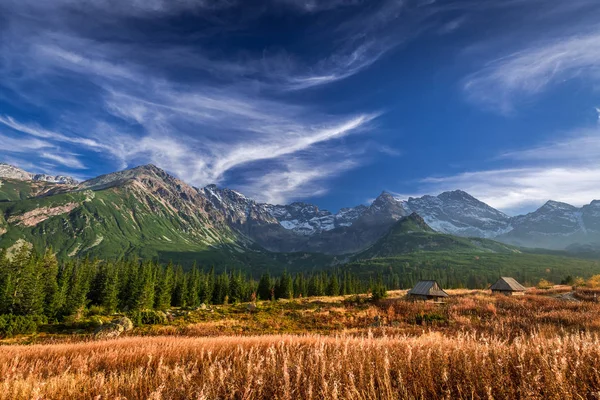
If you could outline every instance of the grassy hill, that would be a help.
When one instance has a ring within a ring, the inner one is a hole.
[[[415,214],[400,219],[385,235],[369,248],[353,257],[354,260],[358,260],[385,257],[421,252],[462,252],[485,253],[516,253],[520,252],[517,248],[490,240],[478,238],[467,238],[437,233],[427,225],[421,217]]]
[[[41,181],[25,181],[2,178],[0,180],[0,202],[17,201],[45,194],[57,188],[59,185],[52,183]]]

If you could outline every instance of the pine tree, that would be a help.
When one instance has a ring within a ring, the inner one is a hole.
[[[195,307],[199,306],[200,302],[200,274],[195,263],[191,270],[187,275],[187,280],[185,302],[187,307]]]
[[[159,310],[167,310],[171,306],[171,302],[172,294],[174,286],[174,270],[171,262],[167,267],[163,269],[159,269],[160,278],[158,280],[155,290],[155,302],[154,307]]]
[[[241,273],[236,273],[232,272],[229,277],[229,301],[232,303],[236,303],[244,301],[244,287],[243,278]]]
[[[262,275],[259,282],[257,292],[259,299],[264,300],[271,300],[272,292],[273,285],[272,284],[271,278],[268,272]]]
[[[171,304],[176,307],[183,307],[186,305],[185,301],[187,289],[186,287],[187,281],[186,277],[181,266],[177,266],[175,271],[174,282],[174,286],[172,296]]]
[[[43,311],[45,315],[51,318],[55,318],[62,305],[60,302],[59,291],[57,279],[58,275],[58,262],[55,255],[51,249],[47,249],[41,261],[41,280],[43,296]]]
[[[136,280],[136,291],[133,297],[133,308],[138,310],[151,309],[154,304],[155,282],[155,277],[153,265],[150,263],[143,263],[140,268],[140,272]]]
[[[335,296],[339,295],[339,281],[337,275],[334,273],[332,273],[329,279],[328,285],[327,288],[326,295],[331,296]]]
[[[63,288],[65,296],[65,300],[62,312],[65,315],[72,315],[78,317],[80,317],[87,304],[87,295],[89,291],[90,283],[90,274],[92,265],[90,260],[86,258],[86,259],[79,263],[70,265],[68,273],[68,281],[64,282],[65,286]]]
[[[19,315],[41,315],[44,310],[44,294],[42,282],[41,263],[39,263],[35,254],[27,249],[26,246],[22,246],[20,254],[14,258],[13,263],[14,265],[13,270],[18,269],[16,284],[14,287],[12,307],[12,313]]]
[[[291,277],[285,269],[278,282],[276,289],[276,293],[275,294],[276,298],[280,298],[289,299],[293,298],[293,282]]]

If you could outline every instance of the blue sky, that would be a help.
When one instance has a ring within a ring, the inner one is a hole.
[[[3,0],[0,4],[0,159],[34,172],[66,173],[80,179],[152,162],[197,187],[212,183],[238,190],[258,200],[279,204],[302,199],[332,210],[362,203],[386,190],[404,197],[461,189],[510,214],[534,209],[549,199],[582,205],[600,197],[600,4],[594,0],[393,0],[370,1],[352,0],[131,0]]]

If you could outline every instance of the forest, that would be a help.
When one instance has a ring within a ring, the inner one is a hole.
[[[60,263],[50,248],[40,255],[24,246],[12,254],[0,249],[0,315],[43,317],[53,321],[61,321],[67,318],[75,318],[87,309],[94,308],[97,313],[104,314],[142,310],[166,310],[172,307],[194,308],[204,304],[223,304],[284,298],[288,299],[310,296],[331,296],[361,293],[384,286],[382,277],[369,281],[359,280],[356,275],[336,270],[323,272],[289,274],[285,270],[277,277],[264,272],[258,281],[238,271],[215,273],[214,268],[204,270],[196,266],[188,269],[171,263],[164,265],[149,261],[132,260],[126,261],[105,261],[86,258]]]

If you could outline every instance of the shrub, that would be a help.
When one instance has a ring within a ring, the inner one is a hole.
[[[95,305],[93,305],[88,309],[87,314],[88,317],[93,316],[103,315],[107,315],[107,313],[104,307]]]
[[[27,334],[36,333],[38,326],[47,323],[47,318],[43,316],[39,316],[35,315],[31,316],[21,316],[9,314],[0,315],[0,337],[10,337],[21,334]]]
[[[428,314],[421,314],[416,316],[415,319],[415,323],[418,325],[428,324],[435,323],[442,323],[447,322],[447,317],[438,313],[432,313]]]
[[[537,287],[539,289],[549,289],[553,287],[553,284],[550,282],[544,279],[541,279],[538,284]]]
[[[600,275],[595,275],[588,279],[588,280],[585,285],[591,288],[596,288],[600,287]]]
[[[130,313],[129,316],[135,326],[147,325],[151,325],[166,324],[168,321],[167,317],[165,313],[161,311],[147,310],[137,310]]]

